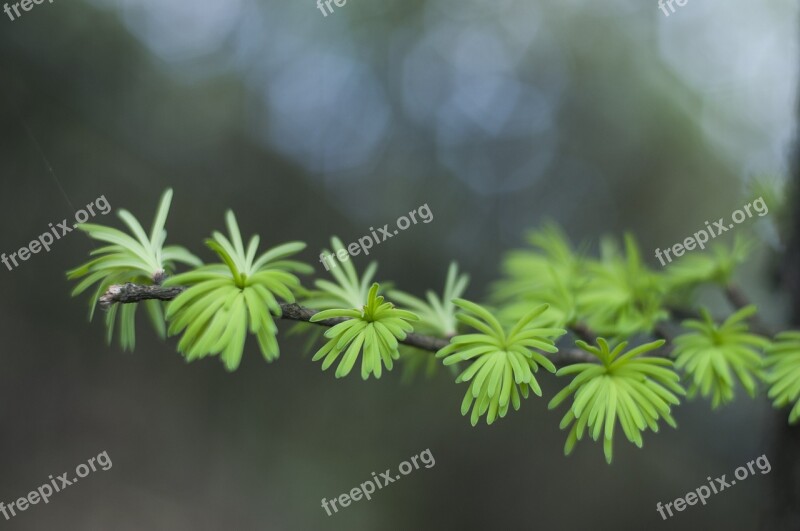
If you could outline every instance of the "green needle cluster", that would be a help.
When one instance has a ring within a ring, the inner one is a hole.
[[[537,328],[532,323],[548,309],[547,303],[540,305],[529,311],[506,332],[500,323],[486,308],[464,299],[454,299],[453,303],[463,310],[455,316],[459,321],[475,329],[480,333],[457,335],[450,340],[450,344],[438,351],[436,356],[443,359],[444,366],[467,361],[470,365],[457,376],[456,383],[471,382],[460,407],[464,416],[472,406],[471,422],[474,427],[481,416],[485,414],[487,424],[491,424],[499,417],[505,417],[511,405],[517,411],[521,405],[520,395],[526,399],[530,391],[540,397],[543,393],[534,375],[541,366],[552,373],[556,370],[554,364],[535,349],[551,353],[558,352],[553,340],[567,332],[561,328]]]
[[[572,425],[563,451],[569,456],[577,442],[588,432],[595,441],[602,435],[606,461],[610,464],[612,460],[614,427],[616,423],[620,424],[628,440],[640,448],[643,443],[641,433],[649,427],[654,433],[659,430],[657,421],[661,418],[672,427],[677,426],[670,412],[670,406],[679,404],[678,396],[686,393],[679,383],[680,377],[672,368],[672,361],[662,358],[641,358],[642,354],[655,350],[664,344],[663,340],[643,344],[623,354],[628,342],[622,342],[612,350],[605,338],[598,338],[596,347],[579,340],[575,343],[583,350],[598,358],[601,363],[581,363],[562,368],[558,371],[557,376],[575,375],[574,379],[550,401],[549,409],[555,408],[571,395],[574,395],[572,404],[560,423],[561,430]]]
[[[335,374],[338,379],[350,374],[361,352],[361,377],[366,380],[371,373],[377,378],[381,377],[383,365],[388,370],[393,369],[393,361],[399,358],[398,341],[404,339],[414,328],[408,321],[415,321],[419,318],[412,312],[395,308],[393,304],[384,301],[383,297],[378,295],[379,284],[374,283],[368,293],[366,303],[362,309],[330,309],[319,312],[311,318],[312,322],[335,318],[346,318],[325,332],[325,337],[329,339],[314,355],[313,362],[324,358],[322,369],[327,370],[343,353]]]

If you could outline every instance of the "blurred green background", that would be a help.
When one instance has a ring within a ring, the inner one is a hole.
[[[787,0],[730,4],[721,0],[691,1],[666,18],[653,2],[572,0],[555,4],[519,0],[362,3],[352,0],[324,18],[313,2],[102,0],[43,3],[15,21],[0,16],[0,252],[12,253],[99,195],[149,222],[163,188],[175,188],[168,238],[209,260],[201,240],[223,226],[223,212],[233,207],[245,235],[258,232],[267,246],[299,238],[310,245],[301,257],[317,265],[319,251],[336,234],[347,243],[427,202],[435,217],[372,249],[380,277],[416,294],[441,287],[448,263],[454,259],[473,277],[468,296],[480,300],[496,277],[502,252],[521,244],[524,231],[553,218],[578,242],[631,229],[645,250],[669,246],[742,205],[749,178],[757,174],[787,175],[794,131],[798,49],[797,4]],[[583,442],[569,459],[562,456],[561,412],[547,412],[545,399],[527,399],[520,411],[493,425],[473,428],[458,412],[464,391],[446,370],[404,385],[397,370],[377,381],[337,380],[302,352],[303,339],[281,336],[282,358],[268,366],[249,341],[240,370],[229,375],[215,358],[186,365],[175,349],[176,341],[159,342],[140,318],[135,353],[106,346],[101,322],[87,323],[86,299],[72,299],[63,273],[83,261],[92,244],[76,231],[12,271],[0,267],[0,426],[0,499],[8,503],[105,449],[114,465],[0,525],[10,529],[138,530],[229,529],[315,530],[320,529],[747,529],[768,528],[775,491],[769,475],[755,477],[663,523],[654,508],[765,453],[782,418],[772,414],[766,399],[742,400],[713,414],[703,400],[687,404],[675,412],[680,428],[647,435],[643,450],[617,441],[613,466],[605,466],[600,445]],[[320,506],[321,497],[332,498],[428,447],[437,462],[329,517]],[[769,290],[769,262],[759,254],[741,282],[775,323],[785,319],[787,300]],[[543,377],[544,396],[552,396],[563,382]],[[94,220],[120,226],[114,215]],[[361,271],[369,262],[362,256],[353,259]]]

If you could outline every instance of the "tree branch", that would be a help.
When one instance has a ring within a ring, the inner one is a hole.
[[[727,285],[724,290],[727,298],[731,305],[737,310],[739,310],[752,304],[741,289],[734,285]],[[747,319],[753,331],[759,334],[770,338],[774,335],[774,331],[766,323],[762,321],[756,313]]]
[[[117,303],[124,304],[135,303],[151,300],[171,301],[186,289],[182,286],[166,287],[159,285],[145,285],[130,283],[120,285],[111,285],[99,299],[100,305],[104,310]],[[346,320],[345,318],[328,319],[311,323],[310,318],[319,312],[293,303],[280,303],[283,319],[303,322],[330,327]],[[413,333],[409,333],[400,343],[426,351],[436,352],[449,344],[449,339]],[[578,349],[566,349],[550,356],[551,361],[558,367],[577,363],[598,362],[593,356]]]
[[[584,341],[590,344],[595,344],[597,339],[596,334],[584,323],[580,322],[576,322],[570,325],[569,324],[569,329],[577,336]]]

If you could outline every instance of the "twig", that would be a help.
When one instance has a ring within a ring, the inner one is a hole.
[[[182,286],[166,287],[158,285],[145,285],[130,283],[121,285],[111,285],[99,299],[101,307],[105,309],[116,303],[125,304],[141,302],[147,300],[171,301],[186,289]],[[281,303],[282,319],[304,322],[330,327],[342,322],[345,318],[328,319],[311,323],[310,319],[318,311],[293,303]],[[413,333],[409,333],[400,343],[427,351],[436,352],[449,344],[449,340],[442,338]],[[563,349],[549,357],[557,367],[578,363],[597,362],[595,358],[589,354],[577,349]]]
[[[729,284],[725,288],[725,295],[732,306],[738,310],[746,307],[752,304],[741,289],[734,285]],[[768,337],[772,337],[775,333],[767,324],[762,321],[757,313],[750,316],[748,320],[753,331],[761,335]]]
[[[569,329],[582,340],[590,344],[595,344],[597,339],[596,335],[585,323],[579,322],[575,322],[569,325]]]
[[[682,321],[691,319],[698,320],[702,319],[701,314],[695,310],[681,307],[673,306],[667,306],[666,308],[670,315],[670,319],[679,323]]]
[[[668,358],[671,356],[673,349],[673,344],[674,336],[668,326],[662,322],[657,322],[652,330],[655,337],[665,340],[666,344],[659,349],[655,355]]]

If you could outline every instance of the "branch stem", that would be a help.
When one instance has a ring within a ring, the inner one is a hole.
[[[114,304],[128,304],[151,300],[169,301],[174,299],[187,288],[182,286],[166,287],[159,285],[145,285],[130,283],[119,285],[111,285],[99,299],[101,308],[107,309]],[[400,343],[426,351],[436,352],[449,344],[449,339],[413,333],[409,333]],[[598,361],[589,354],[577,349],[562,349],[558,353],[551,355],[550,359],[557,366],[564,366],[579,363]],[[310,323],[311,317],[318,311],[292,303],[281,303],[282,319]],[[331,327],[345,320],[344,317],[319,321],[310,324]]]
[[[737,286],[730,284],[724,288],[726,297],[731,305],[737,310],[744,308],[752,304],[744,292]],[[775,333],[766,323],[761,320],[757,313],[749,317],[748,321],[752,330],[758,334],[768,337],[772,337]]]

